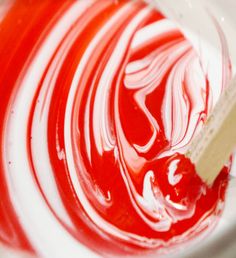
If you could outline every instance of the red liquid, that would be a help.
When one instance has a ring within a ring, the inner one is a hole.
[[[141,1],[106,1],[101,0],[89,5],[68,30],[54,51],[46,54],[51,57],[44,70],[39,70],[41,81],[31,85],[35,90],[28,112],[26,146],[31,175],[37,184],[34,190],[39,192],[54,220],[74,239],[101,254],[130,254],[177,245],[195,237],[217,221],[214,216],[221,213],[220,203],[224,200],[227,185],[228,169],[224,168],[212,187],[205,186],[196,174],[193,165],[180,154],[184,149],[205,120],[211,107],[211,86],[200,64],[199,58],[190,44],[175,27],[167,29],[160,34],[153,34],[148,41],[143,38],[147,33],[140,36],[141,29],[165,19],[157,10],[150,9]],[[23,1],[19,0],[14,2],[5,15],[0,25],[0,118],[1,146],[5,146],[4,142],[8,120],[14,119],[14,103],[25,86],[23,78],[31,75],[30,69],[40,55],[40,51],[53,30],[69,9],[74,7],[75,1]],[[0,240],[13,247],[38,253],[41,249],[33,243],[27,231],[27,225],[21,221],[10,195],[8,176],[15,177],[5,163],[14,164],[14,160],[6,160],[6,149],[2,147],[0,159]],[[64,221],[52,204],[41,180],[43,171],[37,169],[36,160],[45,163],[34,152],[37,109],[42,104],[41,114],[42,118],[47,105],[47,95],[51,94],[47,119],[47,139],[48,155],[54,180],[66,213],[71,220],[71,225]],[[188,72],[193,61],[206,79],[192,82]],[[43,100],[40,95],[45,87],[49,90]],[[77,175],[71,176],[74,167]],[[91,206],[93,213],[86,207]],[[193,87],[200,88],[192,92]]]

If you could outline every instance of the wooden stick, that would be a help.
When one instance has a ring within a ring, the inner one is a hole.
[[[198,174],[202,179],[205,182],[209,185],[213,183],[223,167],[227,162],[231,154],[236,146],[236,76],[230,84],[224,91],[207,121],[202,131],[194,138],[192,143],[186,155],[192,162],[195,166]]]

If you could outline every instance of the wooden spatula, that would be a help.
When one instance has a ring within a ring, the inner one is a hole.
[[[187,150],[186,156],[195,164],[196,170],[201,179],[209,185],[212,184],[223,167],[227,162],[231,154],[236,146],[236,76],[231,82],[229,86],[225,89],[223,93],[208,119],[202,131],[194,138],[192,143],[188,151]]]

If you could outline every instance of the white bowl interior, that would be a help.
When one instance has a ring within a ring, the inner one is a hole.
[[[217,21],[220,25],[225,35],[228,46],[231,59],[233,66],[233,74],[235,74],[236,54],[236,36],[234,36],[236,25],[236,17],[235,12],[236,8],[236,4],[235,0],[152,0],[147,1],[161,9],[164,14],[178,22],[181,30],[193,43],[197,50],[199,48],[194,39],[199,36],[203,45],[208,46],[213,50],[208,53],[212,56],[214,63],[214,56],[218,49],[218,44],[214,33],[210,33],[212,25],[209,21],[209,14],[216,18]],[[205,237],[191,243],[185,246],[175,254],[171,254],[172,258],[185,257],[193,258],[196,257],[220,257],[235,258],[236,248],[233,243],[236,243],[236,225],[236,207],[235,203],[236,189],[236,159],[234,160],[231,172],[231,178],[229,184],[224,212],[218,224],[213,232]],[[0,254],[1,257],[23,257],[18,255],[6,254]],[[207,52],[208,48],[204,48]],[[83,253],[81,253],[81,257],[83,257]]]

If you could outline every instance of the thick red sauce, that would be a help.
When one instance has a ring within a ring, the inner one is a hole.
[[[228,168],[224,169],[211,187],[205,186],[198,177],[193,166],[183,155],[191,139],[202,126],[212,107],[213,88],[195,50],[175,25],[142,1],[90,1],[16,0],[0,6],[0,146],[0,240],[11,247],[30,251],[45,256],[65,250],[78,257],[76,245],[82,244],[103,255],[112,254],[118,255],[139,253],[160,250],[184,243],[215,225],[221,212],[227,186]],[[222,71],[227,70],[222,63]]]

